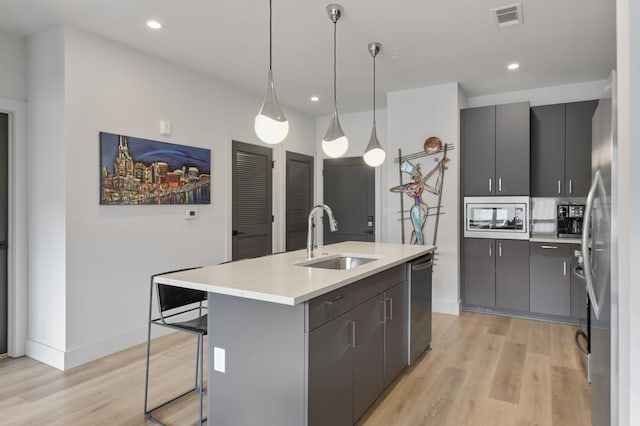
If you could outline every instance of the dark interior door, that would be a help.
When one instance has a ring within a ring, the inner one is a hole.
[[[314,157],[295,153],[286,151],[286,251],[291,251],[305,248],[307,236],[307,221],[309,213],[313,205],[314,161]]]
[[[272,253],[272,149],[264,147],[233,141],[232,152],[232,259],[236,260],[267,255]]]
[[[8,208],[8,115],[0,113],[0,354],[7,353],[8,302],[7,260]]]
[[[375,201],[375,169],[367,165],[361,157],[350,157],[352,158],[325,159],[323,172],[324,202],[333,210],[335,218],[338,222],[338,230],[332,233],[329,229],[327,220],[323,220],[324,226],[324,245],[344,241],[375,241],[375,219],[374,215]]]

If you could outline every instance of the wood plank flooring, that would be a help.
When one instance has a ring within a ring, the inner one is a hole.
[[[407,368],[359,421],[358,426],[472,425],[476,426],[575,425],[590,425],[590,391],[585,376],[585,359],[573,344],[574,327],[549,323],[469,313],[464,313],[458,317],[434,313],[432,348],[414,366]],[[68,371],[62,372],[27,358],[0,359],[0,425],[148,425],[142,416],[146,344],[134,347]],[[154,340],[152,348],[151,405],[193,385],[196,340],[183,332]],[[185,400],[159,411],[157,415],[171,425],[193,425],[197,423],[197,396],[193,395]]]

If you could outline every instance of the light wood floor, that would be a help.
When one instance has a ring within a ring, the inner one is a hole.
[[[586,382],[584,356],[573,346],[574,327],[502,317],[465,313],[458,317],[434,313],[432,350],[404,372],[359,422],[358,426],[472,425],[476,426],[513,425],[590,425],[590,401],[589,386]],[[146,425],[142,412],[144,385],[145,345],[140,345],[68,371],[62,372],[27,358],[0,360],[0,425]],[[179,389],[187,389],[193,382],[195,347],[194,338],[181,332],[154,341],[152,348],[151,404]],[[159,417],[173,425],[194,425],[197,418],[197,398],[192,397],[158,413]]]

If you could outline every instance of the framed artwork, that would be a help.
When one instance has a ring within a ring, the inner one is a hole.
[[[100,132],[100,205],[160,205],[183,204],[210,204],[211,172],[211,150],[207,149],[174,144],[110,133]]]

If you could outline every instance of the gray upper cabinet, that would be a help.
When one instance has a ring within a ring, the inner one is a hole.
[[[530,125],[529,102],[519,103],[464,109],[461,113],[461,130],[463,150],[464,195],[469,196],[502,195],[529,195],[529,150]]]
[[[464,170],[464,183],[465,195],[474,196],[487,195],[493,193],[495,176],[495,134],[496,130],[495,119],[495,106],[464,109],[461,113]]]
[[[565,195],[569,196],[580,197],[587,196],[591,181],[591,151],[592,129],[592,118],[598,102],[594,101],[589,101],[570,103],[566,104],[565,171],[565,180],[566,188]]]
[[[505,309],[529,312],[529,241],[505,240],[496,240],[496,248],[497,254],[495,264],[496,262],[496,307]]]
[[[573,103],[539,106],[531,108],[531,195],[535,197],[547,197],[570,196],[578,197],[587,195],[590,183],[591,171],[591,120],[598,101],[586,101]]]
[[[530,162],[529,158],[530,146],[530,107],[528,102],[496,106],[496,111],[495,165],[496,169],[494,195],[501,195],[516,196],[529,194],[529,172]]]
[[[487,307],[495,307],[495,241],[491,239],[482,239],[464,238],[464,278],[465,276],[464,300],[465,304]]]

